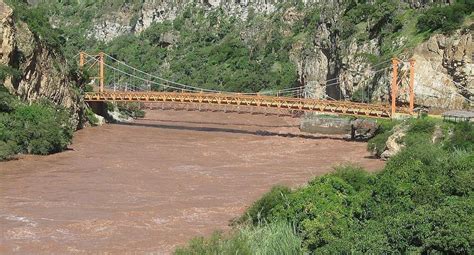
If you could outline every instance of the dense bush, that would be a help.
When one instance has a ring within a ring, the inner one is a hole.
[[[138,103],[119,103],[121,102],[117,103],[117,108],[121,113],[131,117],[134,118],[141,118],[145,117],[145,112],[141,109],[143,108],[142,104]]]
[[[287,222],[295,228],[297,234],[301,239],[302,249],[299,253],[326,254],[358,254],[362,253],[379,254],[472,254],[474,249],[474,158],[472,147],[474,136],[472,124],[468,123],[452,124],[443,123],[429,118],[405,121],[407,133],[405,142],[410,145],[390,160],[381,172],[371,175],[359,168],[347,167],[340,168],[334,173],[315,178],[306,186],[292,191],[283,187],[276,187],[251,206],[240,220],[240,224],[250,224],[248,229],[273,226],[282,222]],[[447,135],[443,141],[435,144],[429,138],[437,128],[448,129]],[[388,132],[396,124],[387,122],[381,125],[384,132]],[[240,252],[229,248],[225,254]],[[267,234],[261,233],[261,240],[267,238]],[[195,252],[203,244],[195,244]]]
[[[417,24],[417,28],[421,31],[431,31],[440,30],[445,33],[450,32],[460,27],[466,16],[471,15],[474,10],[474,1],[470,0],[459,0],[455,3],[447,6],[443,6],[435,7],[428,9],[419,19]]]
[[[46,102],[39,102],[29,105],[22,103],[9,94],[4,89],[0,89],[0,99],[2,99],[0,110],[0,160],[7,159],[13,155],[20,152],[24,153],[41,154],[43,155],[58,152],[64,150],[71,141],[73,129],[69,123],[69,113],[63,109]]]
[[[473,124],[466,122],[464,122],[457,125],[456,124],[452,130],[452,132],[451,139],[448,140],[445,145],[447,149],[452,150],[464,150],[469,152],[473,152],[474,150],[474,125],[471,125]]]
[[[237,221],[240,223],[250,221],[255,224],[265,223],[272,214],[271,210],[273,210],[277,205],[284,204],[288,200],[288,196],[291,192],[290,189],[284,186],[275,186],[252,206],[248,209],[246,213]]]

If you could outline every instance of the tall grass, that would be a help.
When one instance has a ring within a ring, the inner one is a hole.
[[[185,247],[178,248],[175,252],[176,255],[213,254],[242,254],[269,255],[278,254],[285,255],[302,254],[301,245],[302,241],[300,237],[296,235],[294,229],[287,222],[275,222],[270,224],[253,227],[249,226],[245,226],[226,236],[218,232],[214,233],[210,238],[205,238],[201,237],[191,240],[189,244]]]

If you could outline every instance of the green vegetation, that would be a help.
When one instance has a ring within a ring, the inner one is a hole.
[[[417,28],[422,32],[427,31],[432,31],[439,30],[444,33],[448,33],[460,28],[466,16],[471,15],[474,10],[474,1],[470,0],[458,0],[457,2],[451,5],[447,6],[442,6],[436,7],[429,9],[424,13],[420,17],[417,24]]]
[[[37,102],[29,105],[22,102],[10,95],[2,85],[0,91],[0,160],[8,159],[15,154],[20,153],[24,153],[39,154],[43,155],[62,151],[66,149],[72,138],[73,129],[69,123],[69,113],[63,109],[53,105],[46,101]]]
[[[116,105],[118,110],[123,114],[124,114],[127,116],[134,118],[141,118],[145,117],[145,112],[141,109],[143,108],[141,104],[139,103],[128,103],[118,102]]]
[[[244,42],[240,35],[241,31],[248,29],[252,26],[264,26],[263,21],[257,20],[251,21],[248,28],[234,18],[226,16],[218,10],[208,13],[206,17],[201,10],[190,8],[172,22],[166,22],[153,25],[140,35],[126,35],[116,38],[106,46],[99,49],[112,53],[116,57],[134,66],[138,66],[149,72],[186,84],[190,84],[200,87],[210,89],[246,92],[256,92],[270,88],[286,88],[292,86],[297,80],[295,65],[289,60],[288,50],[290,41],[284,39],[277,27],[264,33],[262,40],[266,40],[268,43],[253,41]],[[158,90],[163,89],[155,85],[154,89]],[[169,65],[162,64],[169,61]]]
[[[258,233],[261,227],[269,228],[287,222],[288,226],[293,226],[297,237],[301,238],[301,250],[297,253],[326,254],[371,253],[376,254],[399,253],[432,254],[436,253],[451,254],[472,254],[474,250],[474,161],[473,149],[474,127],[469,123],[446,123],[428,118],[423,118],[404,122],[407,127],[407,134],[404,142],[409,145],[389,161],[381,172],[370,174],[360,168],[348,166],[338,168],[334,173],[315,178],[306,186],[293,190],[280,186],[274,188],[251,206],[237,222],[237,227]],[[254,254],[253,250],[227,248],[216,253],[214,247],[239,240],[240,234],[235,234],[218,240],[213,246],[206,246],[210,239],[199,239],[185,248],[186,254]],[[431,137],[440,127],[447,135],[437,143],[433,143]],[[392,128],[400,123],[387,123],[382,123],[380,134],[392,132]],[[260,240],[272,239],[267,234],[261,233]]]
[[[294,229],[286,223],[279,222],[269,225],[262,225],[254,228],[246,227],[239,229],[229,236],[225,236],[221,233],[217,232],[207,239],[203,238],[196,238],[191,241],[188,247],[178,248],[174,254],[181,255],[195,255],[234,254],[252,254],[271,255],[276,254],[289,255],[301,253],[301,239],[295,233]]]
[[[85,112],[85,116],[88,122],[93,126],[97,126],[99,122],[99,121],[95,114],[92,110],[93,109],[87,108],[86,108]]]
[[[429,8],[413,9],[409,8],[408,4],[393,0],[378,0],[373,3],[366,1],[350,1],[344,14],[341,19],[341,34],[344,39],[351,39],[355,37],[360,41],[365,41],[376,38],[380,39],[381,52],[381,56],[375,56],[367,55],[369,61],[374,63],[388,59],[395,55],[398,55],[416,46],[428,38],[433,33],[441,32],[448,33],[460,28],[466,18],[472,15],[474,5],[472,0],[459,0],[452,4],[448,5],[443,4]]]
[[[368,141],[368,149],[370,152],[374,152],[377,156],[380,156],[383,152],[385,150],[385,146],[388,138],[392,135],[394,130],[392,129],[400,122],[389,120],[382,120],[378,122],[379,126],[375,133],[374,137]]]
[[[317,27],[323,21],[327,20],[330,13],[342,11],[343,15],[329,27],[331,34],[340,35],[343,44],[349,45],[354,38],[360,42],[377,39],[381,49],[381,54],[377,56],[369,53],[361,53],[373,64],[400,54],[417,45],[434,33],[439,32],[447,32],[460,27],[465,18],[472,15],[472,0],[459,0],[449,5],[436,5],[430,8],[411,9],[409,4],[394,0],[360,1],[345,1],[336,7],[322,10],[318,7],[304,6],[301,0],[277,4],[277,11],[273,14],[265,15],[257,13],[250,8],[246,21],[227,15],[219,8],[205,11],[196,4],[191,4],[179,12],[177,18],[172,21],[153,24],[140,34],[124,34],[107,43],[98,41],[89,35],[96,23],[108,14],[126,9],[132,16],[128,24],[132,29],[138,22],[138,13],[143,4],[141,0],[62,1],[48,0],[42,1],[33,8],[17,8],[17,15],[30,24],[34,31],[53,45],[63,44],[62,51],[70,60],[81,50],[87,50],[91,52],[105,51],[117,58],[150,73],[182,83],[210,89],[245,92],[256,92],[272,89],[288,88],[299,84],[295,62],[290,60],[290,52],[297,45],[303,45],[302,54],[310,54],[313,50]],[[352,96],[356,101],[371,101],[371,94],[363,87]],[[294,7],[298,13],[291,22],[285,19],[285,12]],[[62,28],[52,30],[47,22],[47,16]],[[152,87],[157,90],[164,89],[159,84]],[[322,41],[320,47],[331,43]],[[114,78],[123,78],[119,73]],[[112,74],[106,77],[113,79]]]
[[[3,81],[4,81],[7,76],[12,76],[13,78],[17,78],[20,76],[20,72],[16,69],[12,67],[3,65],[0,65],[0,80]]]
[[[417,119],[410,119],[402,121],[387,121],[383,120],[379,122],[379,127],[372,139],[368,141],[368,150],[375,153],[379,157],[385,149],[385,145],[389,136],[393,134],[395,130],[394,128],[396,125],[399,130],[404,129],[405,136],[399,142],[409,146],[415,145],[421,142],[429,142],[436,138],[434,136],[435,130],[438,130],[437,139],[442,139],[447,136],[450,139],[445,139],[441,141],[445,149],[449,151],[460,150],[473,151],[474,143],[474,129],[472,124],[468,123],[455,123],[443,122],[443,120],[426,117],[422,117]]]
[[[474,129],[473,125],[469,123],[463,122],[463,123],[455,125],[453,129],[452,130],[451,139],[447,140],[445,144],[445,148],[451,151],[457,150],[474,151]]]
[[[30,8],[27,4],[21,1],[13,0],[8,0],[6,3],[14,9],[13,15],[16,20],[20,20],[26,23],[31,31],[44,42],[54,49],[59,50],[63,47],[65,43],[65,39],[63,36],[63,31],[52,27],[49,20],[47,15],[48,11],[46,6],[40,5],[34,8]]]

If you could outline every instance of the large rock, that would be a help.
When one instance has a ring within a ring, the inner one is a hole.
[[[304,132],[321,134],[342,135],[346,135],[351,133],[351,119],[334,116],[323,115],[317,114],[308,113],[301,121],[300,126],[300,130]]]
[[[379,126],[376,121],[372,120],[364,119],[356,119],[352,121],[351,122],[351,139],[356,140],[361,140],[366,141],[375,136],[375,134]]]
[[[384,151],[381,155],[380,157],[385,160],[387,160],[395,155],[399,152],[404,148],[404,144],[402,143],[401,142],[403,138],[406,134],[408,127],[407,125],[399,125],[395,127],[394,126],[393,134],[389,136],[386,142],[386,146]]]
[[[453,35],[449,36],[439,34],[433,36],[427,41],[415,48],[413,57],[416,61],[415,70],[415,85],[416,103],[428,106],[457,109],[462,108],[466,102],[466,98],[472,98],[474,89],[474,65],[473,61],[474,47],[472,35],[472,31],[468,29],[455,32]]]

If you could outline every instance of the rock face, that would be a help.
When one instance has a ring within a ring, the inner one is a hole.
[[[423,105],[434,106],[445,108],[461,108],[466,102],[465,97],[474,101],[473,93],[474,91],[474,46],[473,42],[472,31],[467,30],[458,31],[451,36],[447,36],[439,34],[433,36],[427,41],[416,47],[413,57],[416,61],[415,92],[417,96],[417,102]]]
[[[53,102],[66,108],[70,109],[72,116],[72,124],[76,127],[80,128],[82,124],[83,103],[79,93],[74,90],[72,86],[76,82],[68,73],[66,60],[60,54],[42,41],[29,29],[26,23],[14,19],[12,15],[14,11],[2,1],[0,0],[0,32],[1,40],[0,65],[9,66],[19,70],[20,76],[16,77],[8,76],[4,82],[5,87],[12,93],[17,95],[24,100],[30,102],[43,98],[47,98]]]
[[[138,33],[143,31],[154,23],[174,20],[177,16],[191,6],[198,7],[208,10],[222,9],[226,15],[231,15],[245,21],[250,13],[269,14],[277,10],[277,5],[288,1],[266,0],[200,0],[196,1],[192,0],[143,0],[139,7],[129,4],[125,4],[118,10],[109,14],[105,17],[97,18],[94,23],[95,23],[90,35],[100,40],[107,41],[125,33]],[[311,4],[337,4],[342,0],[303,0],[302,3],[306,5]],[[132,12],[133,9],[138,9],[137,13]]]

